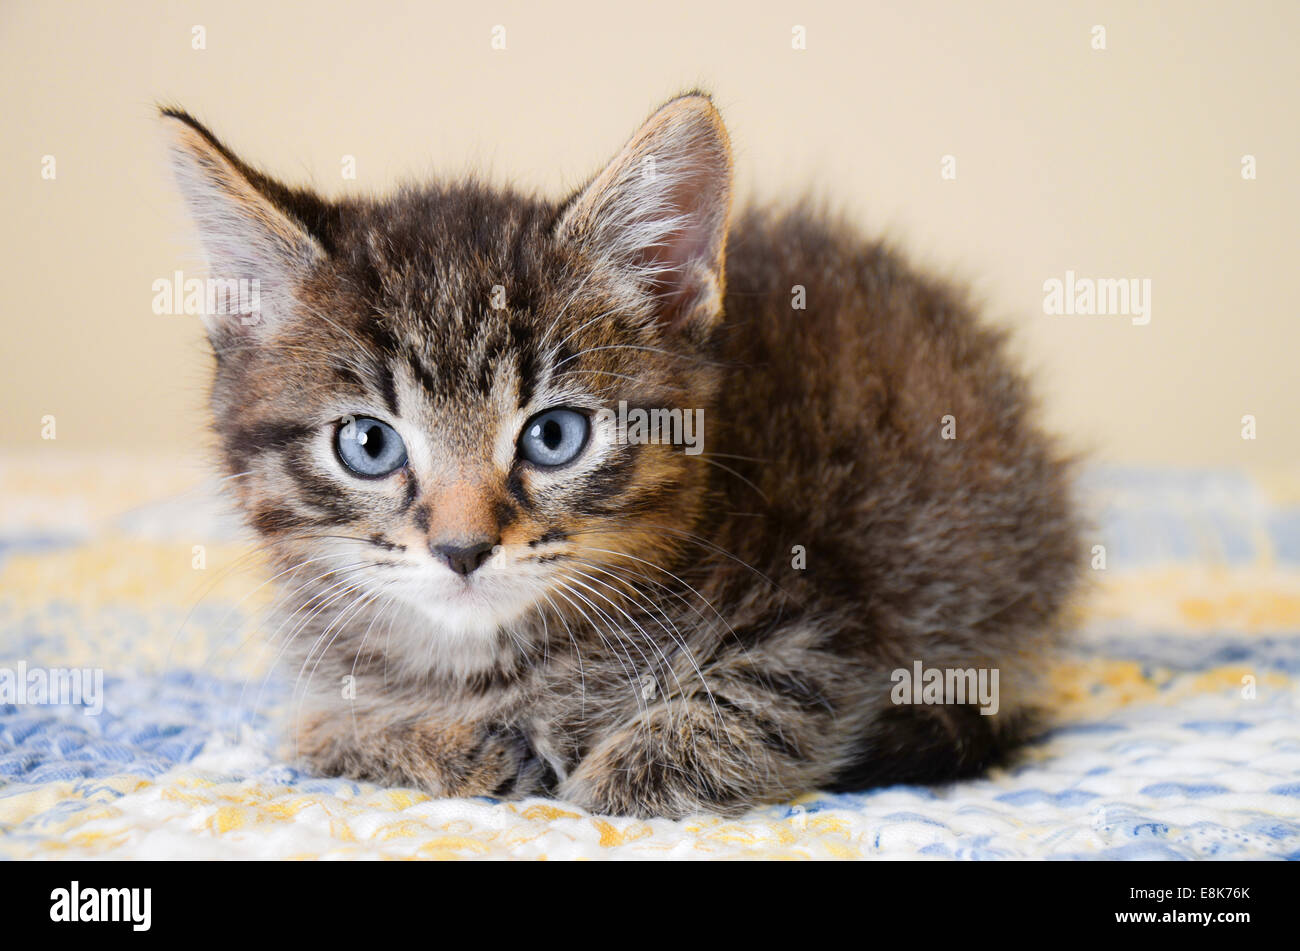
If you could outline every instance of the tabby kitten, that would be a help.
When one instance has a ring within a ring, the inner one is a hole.
[[[1025,384],[1007,362],[1001,335],[979,325],[961,296],[840,223],[802,207],[732,213],[729,137],[708,97],[691,93],[660,107],[592,182],[560,204],[473,182],[403,188],[389,198],[330,200],[281,184],[243,162],[183,110],[163,109],[175,171],[217,280],[258,280],[257,305],[206,319],[216,361],[212,405],[229,483],[250,525],[272,551],[287,612],[279,635],[298,673],[297,748],[316,771],[456,796],[553,795],[599,813],[666,817],[740,811],[818,788],[851,789],[896,782],[932,783],[978,773],[1024,737],[1033,688],[1081,565],[1066,462],[1034,424]],[[975,702],[923,703],[897,676],[929,668],[998,670],[997,713]],[[667,410],[657,442],[639,438],[635,411]],[[693,448],[673,420],[703,421]]]

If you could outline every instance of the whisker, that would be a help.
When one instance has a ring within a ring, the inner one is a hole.
[[[580,598],[582,597],[572,590],[565,581],[559,579],[557,593],[572,605],[586,620],[590,628],[600,639],[611,652],[622,669],[633,694],[639,710],[644,711],[645,707],[645,702],[639,690],[634,688],[639,682],[640,677],[634,677],[635,665],[632,661],[630,655],[626,655],[626,663],[623,655],[609,641],[600,625],[596,624],[589,614],[568,595]],[[627,663],[632,663],[632,672],[628,668]]]
[[[712,692],[702,671],[696,661],[692,651],[682,638],[671,620],[664,614],[665,619],[672,625],[672,632],[661,623],[660,626],[673,642],[680,647],[682,653],[690,663],[705,692],[716,721],[721,725],[721,715]],[[629,615],[609,598],[583,585],[617,609],[634,625],[659,653],[666,667],[676,681],[678,690],[685,700],[687,695],[675,668],[654,639]],[[614,590],[610,585],[580,571],[572,569],[588,579]],[[640,603],[636,598],[633,603]]]

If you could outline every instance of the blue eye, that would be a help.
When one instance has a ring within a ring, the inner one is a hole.
[[[366,416],[345,420],[336,436],[336,449],[339,457],[348,469],[358,476],[376,478],[388,475],[407,462],[407,454],[403,441],[394,429],[386,423]]]
[[[571,409],[551,409],[535,416],[525,424],[518,446],[520,455],[526,460],[541,467],[556,467],[566,464],[578,456],[586,444],[590,428],[587,416]]]

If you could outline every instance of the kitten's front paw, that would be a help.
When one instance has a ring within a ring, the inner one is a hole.
[[[301,753],[316,772],[388,785],[413,786],[440,797],[489,796],[499,798],[525,795],[542,791],[546,784],[546,770],[521,732],[514,729],[473,723],[424,721],[387,727],[374,733],[360,734],[346,721],[319,720],[305,725],[299,735]]]
[[[558,787],[557,796],[596,814],[677,819],[700,813],[739,815],[754,805],[757,793],[749,779],[755,765],[749,751],[710,714],[690,704],[658,707],[635,723],[600,742]]]

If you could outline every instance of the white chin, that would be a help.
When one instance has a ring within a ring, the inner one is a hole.
[[[456,640],[480,640],[492,637],[503,627],[518,619],[532,604],[532,598],[524,597],[522,592],[509,592],[478,583],[466,585],[457,581],[445,584],[428,583],[411,592],[405,600],[431,623],[434,635]]]
[[[433,623],[436,635],[453,638],[476,639],[488,638],[495,634],[507,620],[501,617],[499,612],[485,605],[476,605],[472,603],[424,602],[418,605],[419,611]]]
[[[502,629],[507,629],[533,605],[533,599],[522,590],[513,594],[499,589],[489,593],[477,587],[423,581],[407,585],[395,592],[394,619],[379,637],[392,663],[417,677],[436,670],[467,677],[498,665],[503,652],[514,653],[518,648],[513,636],[497,636]]]

